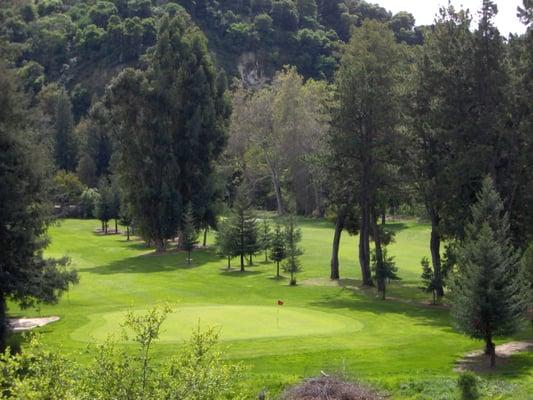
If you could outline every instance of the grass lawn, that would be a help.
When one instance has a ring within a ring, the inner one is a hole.
[[[330,222],[301,219],[304,253],[302,259],[303,271],[298,274],[298,287],[288,287],[288,279],[274,280],[275,265],[263,262],[264,256],[257,256],[255,262],[244,274],[225,271],[225,261],[218,258],[213,249],[194,251],[192,264],[187,266],[185,253],[170,252],[157,257],[139,241],[127,242],[122,235],[102,236],[94,233],[98,221],[65,220],[50,229],[52,243],[46,254],[52,256],[69,256],[80,275],[80,284],[72,288],[57,306],[44,306],[38,311],[21,311],[11,305],[11,315],[59,315],[61,320],[40,330],[46,343],[60,347],[82,362],[89,357],[87,343],[103,340],[108,334],[118,331],[124,312],[131,308],[141,310],[163,301],[171,303],[174,309],[163,326],[164,331],[155,351],[161,359],[170,352],[177,352],[196,325],[217,327],[228,358],[242,362],[248,367],[247,380],[251,395],[265,389],[274,395],[287,385],[321,372],[342,373],[391,392],[394,399],[450,399],[456,397],[454,361],[464,353],[481,347],[482,343],[453,332],[447,310],[430,307],[417,303],[430,297],[417,289],[421,257],[428,254],[429,227],[411,221],[393,224],[398,235],[389,252],[396,257],[402,281],[392,285],[389,293],[393,300],[381,301],[373,293],[354,288],[360,276],[357,261],[357,238],[344,235],[341,247],[341,265],[342,285],[334,286],[329,283],[329,261],[333,230]],[[491,375],[483,377],[489,398],[514,399],[533,399],[533,354],[514,355],[510,362]],[[533,332],[526,329],[518,338],[532,338]],[[285,304],[278,307],[277,300],[283,300]],[[210,235],[208,244],[214,241]]]

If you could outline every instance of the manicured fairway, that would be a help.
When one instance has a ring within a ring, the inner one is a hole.
[[[65,220],[50,229],[52,244],[48,251],[51,256],[68,255],[80,274],[80,281],[57,306],[44,306],[40,311],[21,311],[12,305],[11,314],[40,315],[60,315],[61,321],[42,328],[45,342],[61,348],[82,363],[90,356],[85,350],[89,342],[101,341],[110,333],[117,333],[124,314],[129,309],[144,310],[160,302],[171,303],[173,311],[164,325],[161,341],[155,348],[156,356],[164,358],[171,352],[178,352],[191,331],[198,326],[212,326],[220,330],[221,343],[229,359],[243,362],[247,367],[247,382],[251,395],[265,388],[273,395],[303,377],[317,375],[321,371],[343,373],[391,392],[395,399],[452,399],[455,393],[454,361],[464,353],[481,347],[481,343],[454,332],[450,326],[448,311],[421,304],[429,297],[417,289],[421,257],[427,254],[428,226],[407,221],[392,225],[398,234],[390,251],[396,258],[403,281],[390,288],[392,300],[382,301],[372,292],[356,289],[359,277],[355,237],[343,236],[341,256],[341,285],[331,285],[328,279],[332,229],[328,221],[302,220],[304,254],[302,258],[303,272],[298,275],[299,286],[289,288],[287,279],[274,279],[275,265],[263,262],[265,256],[259,255],[245,273],[225,270],[225,261],[218,258],[212,248],[194,252],[192,265],[186,265],[184,253],[172,252],[158,257],[139,241],[127,242],[122,235],[101,236],[93,232],[97,221]],[[533,391],[533,358],[530,353],[516,356],[497,373],[484,379],[489,388],[502,399],[531,399]],[[518,338],[532,338],[532,331],[526,329]],[[277,306],[277,300],[283,300],[284,306]]]

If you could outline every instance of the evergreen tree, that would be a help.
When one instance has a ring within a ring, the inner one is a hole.
[[[459,187],[454,191],[449,188],[455,187],[464,175],[477,170],[462,168],[463,163],[470,162],[457,156],[463,154],[464,144],[458,144],[465,129],[464,125],[468,118],[468,110],[471,103],[471,78],[469,72],[473,42],[470,28],[471,16],[464,11],[457,11],[452,7],[442,8],[434,27],[426,36],[424,45],[416,56],[415,71],[412,82],[410,145],[412,152],[410,164],[414,186],[420,200],[424,205],[431,224],[430,249],[435,288],[438,297],[444,296],[444,284],[441,255],[441,243],[446,234],[455,238],[455,233],[448,228],[456,213],[456,208],[462,193]],[[462,170],[451,172],[457,164]]]
[[[280,276],[280,263],[285,259],[287,255],[286,248],[286,237],[281,225],[278,223],[276,223],[271,239],[270,257],[276,264],[277,268],[276,277],[279,278]]]
[[[205,224],[203,220],[213,200],[213,162],[220,154],[225,143],[229,108],[225,89],[225,76],[216,74],[208,51],[205,37],[179,14],[171,18],[165,16],[160,20],[157,43],[147,59],[148,67],[144,70],[125,69],[110,85],[107,98],[112,106],[117,146],[117,170],[122,188],[126,192],[133,216],[142,236],[155,243],[158,252],[164,251],[168,239],[175,237],[186,205],[190,202],[195,204],[199,226]]]
[[[472,217],[465,229],[465,237],[458,251],[458,269],[453,277],[451,289],[452,315],[456,328],[474,338],[484,339],[486,346],[486,354],[490,355],[490,365],[494,368],[496,357],[493,339],[495,335],[511,335],[517,330],[526,310],[526,292],[523,277],[520,270],[518,254],[511,243],[509,221],[501,200],[495,189],[492,179],[488,177],[483,181],[481,190],[477,197],[477,202],[471,208]]]
[[[231,269],[231,259],[236,255],[235,244],[235,239],[236,235],[232,233],[231,228],[230,221],[225,220],[220,222],[219,222],[217,230],[215,237],[215,245],[217,250],[217,254],[223,257],[227,258],[227,270]]]
[[[398,280],[400,279],[397,273],[398,269],[394,260],[394,256],[388,256],[387,247],[383,246],[382,252],[382,256],[383,260],[381,264],[377,262],[376,252],[373,250],[372,257],[372,269],[374,273],[374,278],[377,282],[378,291],[381,292],[383,301],[386,297],[386,284],[392,280]]]
[[[420,289],[427,293],[432,293],[433,297],[433,304],[436,304],[437,293],[438,287],[438,281],[436,280],[434,270],[430,267],[430,263],[428,257],[423,257],[421,261],[422,271],[421,278],[423,285]]]
[[[51,208],[48,196],[49,169],[39,148],[29,142],[31,127],[26,114],[21,110],[25,100],[14,90],[15,77],[0,63],[0,222],[0,319],[0,352],[4,350],[8,333],[7,322],[7,300],[12,301],[25,308],[41,303],[55,303],[64,291],[68,290],[69,284],[77,282],[77,273],[66,268],[67,260],[53,260],[43,258],[43,251],[48,243],[45,233],[50,222]]]
[[[268,262],[268,252],[270,251],[272,238],[271,237],[271,229],[269,224],[267,220],[265,219],[264,218],[260,227],[259,238],[259,240],[261,251],[263,251],[265,256],[265,262]]]
[[[295,274],[302,269],[299,258],[304,253],[299,246],[302,237],[301,234],[301,230],[296,226],[295,217],[291,214],[287,218],[285,226],[286,259],[283,265],[284,271],[291,274],[290,283],[291,287],[296,285],[296,279]]]
[[[126,227],[126,231],[127,241],[131,240],[130,239],[131,231],[131,227],[133,223],[133,220],[129,204],[122,199],[120,202],[120,212],[119,210],[120,224],[125,227]]]
[[[181,233],[181,245],[183,250],[187,251],[188,256],[187,259],[187,263],[190,264],[191,260],[191,253],[198,242],[198,232],[196,228],[195,221],[194,211],[191,203],[190,202],[183,217]]]
[[[257,220],[254,213],[251,209],[252,205],[243,188],[240,188],[234,203],[231,215],[228,222],[229,226],[229,230],[235,251],[236,255],[240,256],[240,266],[241,272],[245,272],[244,261],[246,256],[257,253],[260,249],[260,245],[258,241],[258,233]]]
[[[55,141],[54,154],[57,167],[62,170],[71,171],[75,171],[77,165],[78,157],[77,153],[78,149],[77,141],[74,135],[73,124],[70,99],[67,93],[64,89],[58,96],[56,105],[55,122]]]

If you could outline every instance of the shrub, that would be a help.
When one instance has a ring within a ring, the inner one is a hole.
[[[460,390],[462,400],[475,400],[479,398],[479,393],[477,385],[477,379],[476,375],[468,371],[461,374],[458,379],[458,386]]]

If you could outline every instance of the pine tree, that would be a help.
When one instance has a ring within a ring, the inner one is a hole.
[[[436,304],[437,291],[439,286],[435,277],[434,270],[430,267],[430,263],[428,257],[423,257],[421,261],[422,271],[421,278],[423,285],[420,289],[427,293],[433,293],[433,304]]]
[[[217,253],[219,256],[227,258],[227,269],[230,270],[231,268],[231,260],[236,254],[234,238],[237,237],[231,231],[231,226],[228,220],[225,220],[218,223],[217,231],[215,237],[215,246],[217,250]]]
[[[190,202],[183,217],[182,228],[181,233],[182,247],[188,254],[187,263],[190,264],[191,260],[191,253],[198,242],[198,232],[196,228],[194,212],[193,208]]]
[[[486,345],[486,354],[490,355],[490,365],[494,368],[496,357],[493,339],[495,335],[509,335],[514,333],[525,315],[527,295],[523,277],[520,270],[519,257],[511,242],[510,234],[509,219],[504,210],[503,204],[491,178],[487,177],[483,181],[481,190],[477,196],[477,202],[471,208],[471,222],[466,225],[464,239],[460,246],[458,254],[458,268],[453,277],[451,289],[452,315],[456,328],[474,338],[483,339]]]
[[[271,237],[271,229],[269,224],[267,220],[263,219],[260,229],[259,236],[259,241],[261,249],[264,253],[265,257],[265,262],[268,262],[268,252],[270,251],[272,238]]]
[[[270,257],[275,263],[276,261],[277,269],[276,277],[279,278],[280,276],[280,264],[286,257],[286,239],[282,226],[278,223],[276,223],[272,236],[271,241],[270,253]]]
[[[299,258],[304,253],[298,245],[302,238],[300,229],[296,226],[295,217],[291,214],[286,220],[285,229],[286,255],[286,259],[283,267],[284,271],[290,273],[291,277],[290,282],[290,286],[296,286],[296,281],[295,274],[302,269]]]
[[[29,140],[31,125],[27,119],[28,113],[24,99],[14,89],[15,77],[0,62],[0,222],[0,353],[4,350],[8,333],[7,322],[7,304],[8,300],[25,308],[32,307],[40,303],[55,303],[64,291],[68,290],[69,285],[77,281],[76,272],[66,268],[67,260],[44,259],[43,251],[47,245],[46,231],[51,219],[51,214],[48,183],[49,179],[48,161],[38,147]]]
[[[230,218],[228,222],[229,226],[229,230],[235,251],[236,255],[240,256],[240,264],[241,272],[245,272],[244,261],[245,257],[257,253],[260,249],[260,245],[258,241],[258,234],[257,221],[255,215],[251,209],[251,202],[247,197],[244,190],[240,188],[237,195]]]

